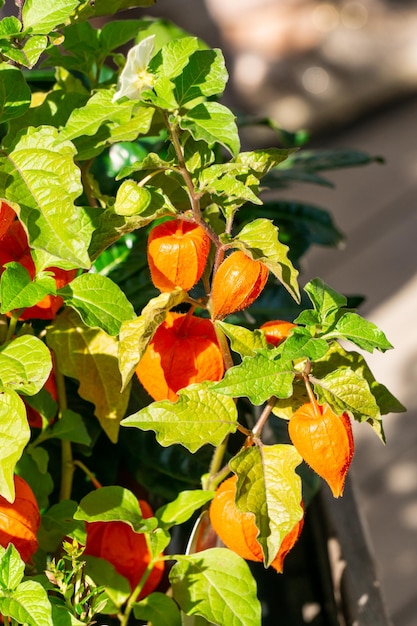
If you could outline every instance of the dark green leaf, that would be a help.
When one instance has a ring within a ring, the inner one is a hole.
[[[5,122],[11,119],[22,116],[29,108],[31,100],[31,93],[21,71],[17,68],[5,63],[0,63],[0,121]]]

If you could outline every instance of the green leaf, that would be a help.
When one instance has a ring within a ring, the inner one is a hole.
[[[88,522],[103,521],[101,522],[118,521],[123,522],[127,524],[137,533],[151,532],[156,526],[156,522],[155,518],[150,518],[144,519],[140,507],[137,497],[128,489],[117,486],[106,486],[99,489],[92,491],[82,498],[74,515],[74,520],[82,520]]]
[[[328,350],[328,344],[324,339],[312,337],[307,329],[299,328],[295,328],[282,345],[282,350],[281,355],[284,360],[291,360],[293,361],[302,358],[308,358],[314,361],[324,356]]]
[[[183,612],[189,615],[200,616],[208,620],[210,624],[219,624],[230,626],[258,626],[261,622],[261,607],[256,595],[256,585],[248,566],[243,559],[230,550],[221,548],[214,548],[178,558],[178,562],[173,566],[169,576],[172,587],[174,600],[178,603]]]
[[[27,580],[17,585],[19,586],[6,596],[0,597],[0,613],[5,616],[9,616],[19,624],[27,624],[30,626],[53,626],[51,608],[47,593],[39,582],[31,580]]]
[[[234,157],[239,153],[240,143],[234,114],[229,109],[217,102],[206,102],[199,104],[188,112],[181,118],[179,123],[181,128],[189,131],[196,141],[201,140],[205,141],[210,146],[219,143],[229,150]]]
[[[23,335],[16,338],[0,347],[0,390],[13,389],[25,395],[33,395],[41,390],[47,379],[52,367],[51,355],[45,344],[39,339],[31,335]]]
[[[13,16],[9,16],[4,18],[0,22],[0,38],[3,39],[13,38],[18,37],[22,29],[22,25],[19,19]],[[5,2],[0,2],[0,8],[4,3]]]
[[[132,377],[139,361],[143,355],[149,342],[158,327],[165,319],[167,312],[172,308],[185,301],[188,296],[187,292],[178,287],[171,292],[162,293],[158,296],[150,300],[146,306],[142,311],[140,316],[133,320],[122,323],[120,330],[119,359],[119,364],[123,382],[122,389],[125,389]]]
[[[214,96],[223,93],[228,78],[223,55],[220,50],[197,50],[191,56],[188,63],[180,75],[173,81],[175,85],[175,96],[179,105],[183,106],[197,98]]]
[[[341,339],[345,339],[351,341],[359,347],[370,352],[376,349],[383,352],[393,347],[387,339],[385,335],[376,325],[357,314],[352,312],[346,312],[338,320],[335,326],[323,336],[327,339],[332,338]]]
[[[379,408],[375,399],[371,391],[368,383],[361,373],[353,371],[350,367],[341,367],[320,379],[314,379],[314,384],[318,397],[320,403],[328,403],[339,415],[344,412],[351,414],[359,421],[364,421],[370,418],[380,418],[380,413]]]
[[[205,444],[209,443],[215,446],[220,445],[228,433],[235,432],[237,427],[237,413],[234,401],[215,392],[210,387],[210,383],[192,384],[179,392],[179,398],[175,403],[165,400],[153,403],[122,421],[123,426],[155,431],[158,442],[165,447],[179,443],[192,452],[196,451]]]
[[[158,509],[155,514],[161,525],[167,529],[172,526],[179,525],[185,522],[199,509],[212,499],[214,492],[205,490],[196,490],[184,491],[180,492],[178,496],[174,501],[167,504]]]
[[[105,599],[106,603],[100,613],[108,614],[109,612],[115,614],[122,606],[131,594],[130,584],[127,579],[118,573],[112,564],[103,558],[95,557],[88,555],[83,555],[83,561],[85,561],[85,574],[90,577],[98,587],[104,587],[104,593],[107,597],[100,596],[100,600]]]
[[[39,302],[47,295],[52,294],[56,295],[56,284],[51,272],[43,272],[35,276],[33,282],[26,268],[19,263],[15,262],[11,262],[4,265],[6,269],[1,276],[0,283],[0,296],[1,304],[0,313],[6,313],[15,310],[27,308],[33,306]]]
[[[0,444],[2,451],[0,463],[0,495],[10,502],[14,500],[15,495],[14,482],[14,473],[15,467],[23,452],[30,438],[30,428],[27,421],[26,410],[23,402],[16,392],[12,391],[4,391],[0,396]]]
[[[47,450],[43,448],[39,445],[35,446],[29,443],[22,456],[17,463],[15,472],[24,478],[28,483],[32,489],[40,509],[46,509],[49,505],[49,498],[55,487],[53,479],[48,470],[50,458]]]
[[[147,20],[124,19],[126,20],[112,20],[105,23],[99,34],[99,39],[102,56],[106,57],[110,52],[136,38],[139,31],[147,24]]]
[[[14,545],[10,543],[7,547],[0,546],[0,586],[1,590],[14,590],[19,584],[24,576],[25,564],[22,560],[17,550]]]
[[[92,136],[88,135],[81,135],[74,140],[78,155],[78,159],[81,161],[92,159],[104,151],[104,149],[110,145],[123,142],[136,140],[140,134],[147,134],[150,129],[155,110],[151,107],[145,107],[135,108],[133,117],[131,114],[131,102],[123,103],[118,105],[120,109],[119,116],[116,112],[112,113],[111,120],[100,125],[96,133]],[[107,93],[108,99],[111,94]],[[94,114],[91,110],[89,114]],[[129,106],[124,107],[125,103]]]
[[[257,150],[250,152],[241,152],[237,157],[234,162],[245,165],[249,168],[260,178],[264,176],[274,167],[288,158],[296,149],[292,148],[288,149],[268,148],[270,149]]]
[[[58,439],[87,446],[91,446],[91,439],[82,416],[69,409],[62,411],[60,418],[53,426],[42,434],[42,440],[47,439]]]
[[[311,301],[315,310],[316,310],[320,317],[320,321],[322,324],[326,324],[326,320],[331,314],[347,305],[347,301],[346,297],[336,292],[330,287],[320,278],[316,278],[305,285],[304,289]]]
[[[278,240],[278,228],[269,220],[263,218],[259,218],[244,226],[233,241],[233,243],[242,242],[245,244],[245,250],[253,259],[262,261],[268,268],[279,280],[297,302],[301,301],[297,279],[298,273],[287,256],[289,248]]]
[[[262,349],[267,349],[268,345],[264,333],[258,329],[251,331],[248,329],[234,324],[230,324],[223,321],[216,321],[215,324],[221,328],[221,329],[229,339],[231,343],[231,349],[242,357],[247,356],[254,356],[257,350]]]
[[[292,385],[295,374],[293,370],[291,361],[285,361],[279,358],[271,358],[271,350],[260,350],[254,357],[244,357],[241,364],[229,369],[222,380],[213,385],[213,390],[219,393],[234,397],[248,397],[254,405],[260,405],[272,396],[280,398],[289,398],[292,392]]]
[[[313,373],[316,378],[321,379],[335,371],[347,367],[353,370],[360,377],[365,379],[378,405],[381,416],[391,412],[401,412],[405,411],[405,407],[393,396],[385,386],[377,382],[374,377],[363,356],[355,351],[346,352],[338,342],[333,342],[330,347],[328,353],[319,361],[313,363]]]
[[[45,552],[54,553],[60,546],[64,537],[76,537],[80,543],[85,544],[85,526],[84,522],[76,520],[73,517],[78,505],[75,501],[69,500],[63,500],[56,504],[50,507],[41,517],[41,524],[37,536],[40,548]]]
[[[155,56],[149,63],[149,68],[151,72],[155,72],[159,76],[169,79],[175,78],[181,74],[185,66],[187,66],[193,54],[198,49],[198,39],[195,37],[185,37],[173,40],[168,42]]]
[[[95,134],[104,123],[109,122],[116,124],[126,123],[131,120],[134,104],[130,101],[121,104],[112,102],[112,92],[108,89],[101,89],[96,91],[84,106],[74,109],[61,133],[62,140],[73,140],[84,135],[91,136]]]
[[[92,329],[85,326],[76,312],[70,309],[66,309],[57,316],[48,328],[46,339],[48,344],[54,352],[58,368],[63,374],[79,381],[78,395],[95,405],[95,413],[101,426],[111,441],[116,443],[118,435],[120,420],[125,414],[129,398],[130,387],[121,392],[121,378],[117,361],[118,341],[100,329]]]
[[[85,2],[78,14],[81,19],[88,19],[92,17],[110,16],[127,9],[135,7],[148,7],[154,4],[156,0],[95,0],[94,4],[90,2]]]
[[[275,557],[284,538],[302,518],[304,513],[301,503],[302,497],[301,480],[295,469],[302,461],[302,457],[292,445],[278,444],[270,446],[254,446],[241,451],[230,462],[231,469],[238,477],[236,488],[236,506],[243,512],[251,512],[255,514],[256,525],[259,530],[258,541],[262,547],[266,567],[269,566]]]
[[[142,621],[145,620],[149,626],[182,626],[181,617],[179,608],[175,601],[164,593],[156,592],[151,594],[139,602],[134,604],[133,610],[135,618]]]
[[[174,160],[166,160],[156,153],[149,153],[141,160],[126,166],[122,168],[116,178],[118,180],[130,176],[136,172],[150,170],[150,171],[161,170],[166,170],[173,169],[174,165]]]
[[[70,284],[59,290],[59,295],[63,297],[65,304],[75,309],[79,314],[86,326],[93,328],[100,328],[110,335],[114,336],[118,334],[122,323],[129,320],[136,319],[133,307],[119,287],[108,277],[98,274],[84,273],[73,280]]]
[[[29,108],[31,100],[31,94],[30,89],[25,80],[21,71],[17,68],[5,63],[0,63],[0,121],[3,123],[9,120],[23,115]]]
[[[79,4],[79,0],[42,0],[42,2],[35,0],[26,0],[23,6],[22,16],[24,29],[37,34],[49,34],[53,29],[59,25],[64,24]]]
[[[19,205],[19,216],[27,230],[30,246],[34,248],[35,262],[39,271],[51,266],[68,268],[78,267],[89,268],[90,262],[87,251],[91,236],[92,226],[85,212],[81,207],[74,205],[74,201],[82,192],[80,172],[73,160],[75,149],[71,143],[61,141],[57,130],[52,127],[42,126],[38,128],[29,128],[19,136],[11,153],[1,159],[4,170],[8,176],[6,188],[0,189],[0,194]]]

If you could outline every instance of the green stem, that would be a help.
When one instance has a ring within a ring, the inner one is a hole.
[[[73,466],[76,467],[76,466],[80,468],[86,475],[89,479],[95,488],[98,489],[102,487],[101,483],[97,480],[95,476],[83,462],[79,460],[74,460],[73,462]]]
[[[18,320],[20,313],[20,309],[19,311],[15,311],[12,315],[10,319],[9,325],[7,333],[5,340],[5,344],[6,343],[12,339],[15,333]]]
[[[60,496],[60,500],[70,499],[71,497],[74,468],[71,442],[63,440],[61,442],[61,475]],[[58,418],[62,418],[62,414],[67,408],[67,402],[65,384],[65,380],[63,375],[57,367],[55,370],[55,377],[57,389],[58,403],[59,407]]]
[[[235,365],[234,364],[227,339],[224,333],[218,324],[214,323],[215,332],[222,354],[226,371]]]
[[[168,113],[166,111],[162,111],[169,134],[178,160],[179,171],[186,185],[195,222],[201,226],[206,232],[217,248],[222,246],[220,239],[207,222],[203,219],[201,211],[200,194],[195,190],[191,175],[186,166],[182,149],[177,131],[173,124],[170,122]]]

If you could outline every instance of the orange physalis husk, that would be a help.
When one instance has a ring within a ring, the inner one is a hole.
[[[153,283],[161,292],[172,291],[177,285],[187,292],[195,285],[201,277],[205,267],[210,248],[210,238],[202,227],[194,223],[178,219],[163,222],[151,230],[148,240],[147,257]]]
[[[260,330],[262,330],[268,343],[274,346],[278,346],[288,335],[290,332],[296,325],[290,322],[282,320],[272,320],[267,322],[260,326]]]
[[[354,443],[350,419],[346,413],[339,416],[326,404],[322,406],[308,402],[300,407],[291,417],[288,426],[290,439],[307,464],[320,476],[327,482],[335,498],[343,494],[345,479],[354,453]]]
[[[8,544],[12,543],[19,553],[23,561],[27,563],[38,549],[38,544],[36,535],[40,525],[40,516],[38,504],[32,490],[26,481],[18,475],[14,475],[15,493],[15,499],[13,503],[8,502],[4,497],[0,496],[0,545],[7,549]]]
[[[253,303],[263,290],[267,281],[269,273],[268,268],[261,261],[253,260],[241,251],[235,251],[226,258],[221,264],[214,277],[212,287],[212,313],[213,319],[221,319],[234,312],[247,308]]]
[[[2,238],[7,232],[9,228],[15,219],[16,215],[15,211],[5,202],[0,202],[0,238]]]
[[[136,588],[149,564],[151,557],[144,533],[135,533],[129,524],[119,521],[110,521],[106,522],[86,522],[87,537],[84,554],[105,559],[114,566],[117,572],[128,580],[132,591]],[[154,591],[161,581],[165,566],[162,559],[156,562],[137,599],[142,599]],[[152,509],[146,501],[138,500],[144,520],[153,516]]]
[[[156,331],[136,369],[136,375],[143,386],[155,400],[169,399],[174,402],[178,397],[176,392],[192,383],[198,383],[206,380],[217,381],[221,379],[224,373],[224,365],[222,353],[218,343],[214,327],[211,321],[188,314],[169,312],[165,320]]]
[[[35,277],[36,271],[35,265],[31,255],[26,233],[23,228],[22,224],[16,219],[10,226],[7,232],[1,240],[0,251],[0,276],[3,270],[2,266],[7,263],[12,261],[20,263],[28,272],[32,280]],[[60,296],[48,295],[35,305],[26,309],[19,318],[23,320],[38,319],[49,320],[54,318],[56,314],[63,304],[63,300]],[[62,288],[75,278],[77,270],[66,270],[52,267],[47,269],[52,272],[56,285],[57,289]]]
[[[263,555],[261,546],[257,540],[258,530],[255,523],[255,515],[249,512],[240,512],[235,503],[237,476],[232,476],[226,480],[219,486],[211,503],[209,511],[211,524],[216,533],[225,546],[247,560],[258,562],[263,562]],[[297,541],[303,526],[303,517],[284,538],[281,544],[277,554],[270,564],[280,574],[283,570],[283,564],[285,557]]]

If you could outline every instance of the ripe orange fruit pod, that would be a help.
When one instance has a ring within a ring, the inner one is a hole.
[[[144,533],[137,533],[126,523],[119,521],[110,521],[106,522],[86,522],[87,537],[84,554],[102,558],[106,560],[114,566],[117,572],[128,580],[132,591],[137,587],[151,560],[151,555],[148,548]],[[159,559],[154,565],[141,591],[138,599],[142,599],[154,591],[161,581],[165,566],[164,561]],[[143,500],[139,500],[142,516],[146,519],[153,516],[153,512],[149,504]]]
[[[0,276],[3,270],[3,265],[9,262],[14,261],[19,263],[25,267],[32,280],[37,272],[31,254],[26,234],[21,223],[16,219],[9,227],[7,232],[1,240],[0,251]],[[64,302],[60,296],[48,295],[35,305],[24,310],[20,320],[39,319],[49,320],[54,318],[59,309]],[[54,276],[57,289],[63,287],[76,277],[77,270],[66,270],[51,267],[47,269],[52,271]]]
[[[18,475],[14,475],[15,493],[15,499],[13,503],[8,502],[6,499],[0,496],[0,545],[6,548],[10,542],[13,544],[23,560],[26,564],[37,550],[38,544],[36,535],[40,525],[40,516],[38,504],[32,490],[26,481]]]
[[[15,211],[4,201],[0,201],[0,239],[7,233],[8,229],[15,219],[16,215]]]
[[[179,219],[174,219],[160,224],[151,230],[148,240],[147,257],[153,283],[161,292],[172,291],[176,285],[187,291],[195,285],[201,277],[205,267],[210,248],[210,238],[202,227],[194,223]]]
[[[290,322],[282,320],[272,320],[267,322],[260,326],[260,329],[264,331],[265,337],[268,343],[274,346],[278,346],[288,335],[292,328],[296,327],[296,325]]]
[[[268,268],[262,262],[253,260],[242,251],[235,251],[222,262],[213,279],[211,296],[212,302],[212,315],[213,319],[222,319],[232,313],[246,308],[252,304],[260,294],[265,286],[269,273]]]
[[[202,382],[206,380],[217,381],[221,379],[224,373],[224,365],[222,353],[218,343],[213,324],[209,319],[200,318],[189,314],[169,312],[165,320],[156,331],[136,369],[136,375],[143,386],[155,400],[169,399],[174,402],[178,397],[176,392],[192,383]]]
[[[342,495],[346,476],[353,456],[354,444],[352,430],[349,416],[344,413],[340,417],[326,404],[321,406],[316,403],[308,402],[300,407],[291,417],[288,426],[290,439],[297,450],[314,471],[326,481],[331,489],[335,498]]]
[[[224,481],[218,488],[210,506],[209,512],[211,525],[225,546],[232,550],[244,559],[263,563],[263,556],[262,549],[256,538],[258,534],[254,514],[247,512],[240,512],[235,503],[237,476],[232,476]],[[283,564],[285,557],[297,541],[303,526],[303,517],[284,538],[271,566],[280,574],[283,570]]]

